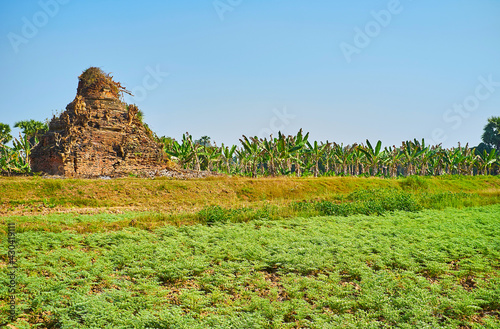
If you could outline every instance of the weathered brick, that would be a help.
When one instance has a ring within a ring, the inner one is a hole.
[[[151,133],[136,116],[138,108],[133,105],[128,105],[123,102],[105,86],[99,90],[87,90],[83,88],[80,80],[75,99],[69,104],[61,115],[50,122],[49,131],[40,138],[40,142],[32,151],[31,158],[33,171],[70,177],[90,177],[107,176],[116,177],[166,169],[167,164],[162,145],[155,141]]]

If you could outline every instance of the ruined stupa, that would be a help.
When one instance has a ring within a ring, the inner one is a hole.
[[[128,105],[120,100],[120,95],[127,91],[117,82],[113,81],[113,77],[96,67],[91,67],[80,74],[76,97],[59,117],[54,117],[49,125],[49,131],[41,137],[38,145],[32,150],[31,159],[33,171],[54,175],[60,175],[68,177],[97,177],[102,176],[117,177],[133,174],[163,170],[167,168],[168,164],[161,144],[156,142],[150,129],[143,125],[136,105]]]

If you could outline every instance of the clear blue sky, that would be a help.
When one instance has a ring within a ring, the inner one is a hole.
[[[12,125],[17,121],[27,119],[45,120],[57,110],[63,110],[74,98],[79,74],[89,66],[97,66],[108,72],[129,89],[136,92],[136,98],[126,97],[127,103],[136,103],[145,114],[145,120],[157,134],[179,138],[186,130],[196,138],[206,134],[218,143],[237,143],[242,134],[257,135],[279,129],[288,134],[296,133],[300,127],[310,132],[312,139],[349,143],[381,139],[385,145],[398,145],[404,140],[415,138],[442,141],[444,146],[456,146],[458,142],[477,145],[488,116],[500,115],[500,1],[496,0],[393,0],[352,1],[246,0],[142,1],[68,0],[14,1],[0,0],[0,121]],[[378,23],[372,14],[383,10]],[[358,36],[360,30],[368,30],[369,36]],[[149,71],[160,71],[155,80]]]

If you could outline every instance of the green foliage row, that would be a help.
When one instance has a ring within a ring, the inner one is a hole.
[[[157,140],[164,144],[164,150],[183,168],[198,170],[214,170],[228,174],[240,174],[255,177],[259,175],[268,176],[284,175],[309,176],[326,176],[339,175],[397,177],[397,176],[457,174],[462,175],[479,175],[498,174],[500,162],[500,117],[490,117],[482,135],[483,142],[477,148],[462,147],[459,142],[459,146],[447,149],[440,145],[426,145],[425,141],[412,140],[402,142],[401,146],[382,147],[382,141],[373,144],[368,140],[363,144],[344,145],[330,142],[308,141],[309,133],[303,134],[302,129],[295,136],[278,133],[278,137],[263,138],[242,136],[240,140],[241,146],[212,145],[208,136],[204,136],[199,140],[193,141],[192,136],[187,133],[182,136],[182,140],[178,142],[170,138],[163,137]]]
[[[163,143],[165,152],[184,169],[219,171],[228,174],[240,174],[254,177],[287,175],[304,176],[371,176],[390,177],[419,175],[424,176],[437,176],[445,174],[472,175],[498,174],[500,161],[499,154],[495,148],[472,148],[459,146],[447,149],[440,145],[428,146],[424,140],[404,141],[400,147],[382,147],[381,140],[373,145],[368,139],[365,144],[344,145],[330,142],[322,143],[308,141],[309,133],[303,134],[300,129],[296,136],[285,136],[279,132],[278,137],[263,138],[243,136],[240,140],[241,146],[212,146],[209,137],[205,136],[199,140],[194,140],[188,133],[184,134],[180,142],[164,137],[157,140]]]

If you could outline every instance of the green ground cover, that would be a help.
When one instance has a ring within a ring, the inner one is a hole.
[[[283,218],[278,214],[258,208],[247,212],[261,212],[254,216],[242,216],[246,211],[209,206],[192,215],[193,225],[165,225],[166,217],[158,219],[163,225],[145,227],[133,225],[131,221],[151,220],[155,214],[50,215],[37,218],[46,225],[18,232],[18,322],[11,324],[18,328],[335,328],[500,328],[500,204],[477,207],[419,210],[433,204],[436,209],[454,204],[474,206],[477,200],[464,204],[467,195],[450,197],[445,194],[407,194],[381,189],[375,193],[386,193],[380,202],[362,192],[342,196],[350,209],[339,209],[336,200],[304,200],[286,206],[291,215],[301,213],[308,216]],[[6,248],[2,248],[0,280],[0,324],[7,322],[7,305]],[[114,230],[102,230],[91,223],[128,222]],[[47,228],[64,223],[66,228],[52,231]],[[26,223],[35,218],[27,217],[14,219]],[[313,217],[322,214],[334,214],[338,216]],[[74,230],[73,227],[91,227],[86,230]],[[5,234],[1,244],[6,245]]]

